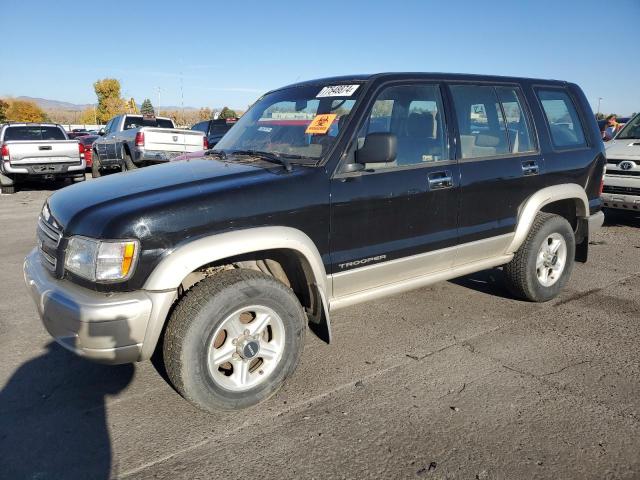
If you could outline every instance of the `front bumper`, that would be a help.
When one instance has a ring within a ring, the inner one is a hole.
[[[634,177],[618,175],[609,175],[605,177],[604,191],[601,195],[605,207],[609,208],[625,210],[640,211],[640,197],[637,193],[640,189],[640,177]]]
[[[79,286],[67,280],[53,278],[41,264],[39,252],[35,249],[25,258],[24,269],[25,281],[46,329],[58,343],[67,349],[79,355],[95,361],[114,364],[134,362],[148,358],[153,351],[157,337],[150,339],[154,343],[143,348],[149,325],[163,323],[172,300],[175,296],[175,292],[154,292],[140,291],[117,293],[106,293],[96,292]]]

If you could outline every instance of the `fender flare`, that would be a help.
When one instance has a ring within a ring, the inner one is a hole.
[[[331,342],[331,333],[327,290],[328,280],[321,256],[313,241],[302,231],[290,227],[275,226],[246,229],[212,235],[194,240],[178,247],[165,256],[155,268],[142,287],[151,295],[157,293],[162,296],[158,304],[158,312],[152,316],[147,326],[140,360],[149,358],[155,349],[175,295],[161,295],[173,291],[177,292],[177,288],[190,273],[207,264],[221,259],[263,250],[286,249],[296,251],[307,264],[313,276],[310,280],[312,288],[317,289],[321,302],[323,318],[319,321],[327,342]]]
[[[248,253],[266,250],[281,249],[288,249],[298,252],[308,264],[313,274],[312,282],[316,284],[322,293],[326,295],[328,282],[326,272],[319,251],[311,239],[303,232],[294,228],[279,226],[271,226],[245,229],[217,234],[197,239],[178,247],[165,256],[155,268],[144,284],[144,290],[159,291],[178,288],[182,281],[191,273],[204,265],[226,258]]]
[[[537,214],[545,205],[560,200],[572,199],[577,200],[576,216],[584,218],[589,216],[589,202],[585,191],[583,187],[577,184],[560,184],[541,189],[527,199],[520,211],[517,227],[513,239],[506,252],[508,254],[515,253],[525,241]]]

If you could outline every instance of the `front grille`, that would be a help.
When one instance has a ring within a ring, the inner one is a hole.
[[[619,186],[605,185],[602,193],[618,194],[625,195],[635,195],[640,196],[640,188],[630,187],[623,187]]]
[[[622,170],[617,170],[607,169],[606,172],[607,175],[629,176],[640,176],[640,170],[630,170],[626,171]]]
[[[608,164],[613,165],[617,165],[622,162],[625,161],[630,161],[635,163],[635,164],[640,166],[640,159],[636,160],[626,159],[616,159],[608,158],[607,161]]]
[[[37,236],[39,250],[43,265],[55,274],[57,265],[58,248],[62,237],[62,231],[50,224],[46,222],[40,217],[38,221]]]

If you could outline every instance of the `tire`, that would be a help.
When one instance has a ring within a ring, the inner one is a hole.
[[[98,178],[101,176],[100,167],[100,161],[98,155],[96,151],[93,152],[92,160],[92,164],[91,168],[92,178]]]
[[[12,194],[17,191],[16,184],[14,179],[4,175],[0,173],[0,192],[3,194]]]
[[[164,336],[163,353],[167,375],[178,392],[194,405],[209,412],[247,408],[271,397],[296,369],[303,350],[306,327],[306,316],[301,305],[291,289],[268,275],[253,270],[239,269],[224,271],[203,280],[190,289],[178,303],[170,317]],[[240,356],[240,352],[250,352],[246,357]],[[269,356],[260,357],[268,352]]]
[[[80,183],[85,181],[86,179],[85,175],[83,174],[84,175],[80,176],[73,177],[72,182],[75,183]]]
[[[505,276],[508,288],[516,297],[534,302],[546,302],[556,297],[569,280],[574,266],[575,248],[575,239],[573,229],[566,219],[557,215],[546,213],[538,213],[524,243],[515,254],[511,262],[504,267]]]
[[[130,155],[125,151],[123,151],[123,160],[124,162],[123,167],[123,171],[127,171],[134,170],[138,168],[132,160]]]

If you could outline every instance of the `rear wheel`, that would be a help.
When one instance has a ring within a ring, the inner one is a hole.
[[[222,272],[199,282],[180,300],[169,320],[165,335],[163,350],[166,371],[175,388],[190,402],[207,411],[241,409],[257,404],[273,395],[296,368],[302,352],[306,327],[306,316],[298,300],[291,290],[280,282],[260,272],[239,269]]]
[[[138,168],[136,164],[132,161],[131,156],[125,151],[123,151],[123,157],[124,165],[123,171],[126,170],[134,170]]]
[[[16,185],[14,179],[11,178],[0,173],[0,185],[1,193],[6,194],[14,194],[17,190]]]
[[[92,158],[92,164],[91,168],[92,178],[97,178],[101,176],[100,167],[100,160],[98,155],[96,151],[94,150]]]
[[[539,213],[536,217],[527,238],[510,263],[505,266],[504,271],[508,286],[512,293],[518,297],[535,302],[545,302],[556,297],[569,280],[574,265],[575,249],[575,241],[573,229],[566,219],[557,215],[546,213]]]

